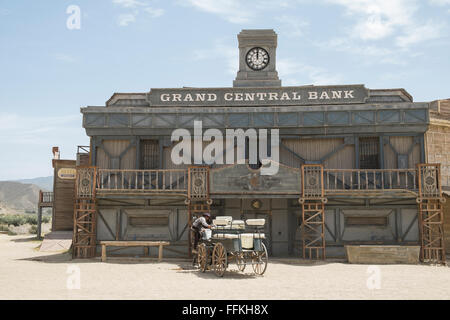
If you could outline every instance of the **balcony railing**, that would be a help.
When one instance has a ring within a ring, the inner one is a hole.
[[[397,191],[409,191],[416,192],[418,189],[417,169],[324,169],[324,189],[328,194],[351,191],[356,192],[374,192]]]
[[[39,206],[52,206],[53,204],[53,192],[45,192],[40,190],[39,193],[39,200],[38,202]]]
[[[97,178],[97,192],[105,192],[140,193],[187,193],[187,170],[179,169],[153,170],[132,170],[98,169]]]
[[[302,189],[317,191],[320,197],[323,185],[324,196],[341,195],[373,195],[401,193],[419,194],[419,169],[323,169],[323,180],[320,168],[316,170],[306,169],[303,175],[303,185],[307,187]],[[188,169],[125,170],[117,169],[97,169],[95,184],[96,192],[105,194],[109,193],[140,194],[148,193],[153,194],[177,194],[188,195]],[[438,171],[432,168],[427,176],[427,180],[422,182],[422,190],[426,181],[427,185],[426,193],[434,192],[433,186],[434,180],[438,186]],[[299,195],[303,192],[299,189]],[[271,191],[266,189],[266,193]],[[220,191],[216,190],[217,195]]]

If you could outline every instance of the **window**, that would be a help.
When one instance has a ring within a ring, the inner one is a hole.
[[[348,227],[362,226],[366,227],[371,226],[377,226],[386,227],[388,224],[388,217],[386,216],[349,216],[345,217],[345,225]]]
[[[359,169],[380,169],[379,148],[379,137],[360,137],[359,140]]]
[[[159,168],[159,160],[160,156],[159,151],[159,144],[158,140],[141,140],[140,149],[140,168],[143,169],[155,169]]]

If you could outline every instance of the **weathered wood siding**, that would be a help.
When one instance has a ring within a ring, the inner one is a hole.
[[[408,160],[407,168],[415,168],[416,164],[420,163],[420,145],[414,137],[410,136],[392,136],[388,138],[390,143],[384,145],[384,164],[386,169],[398,169],[398,156],[407,156]]]
[[[101,146],[98,146],[97,149],[96,166],[100,168],[123,169],[132,169],[136,168],[136,146],[130,146],[131,141],[127,140],[104,140]]]
[[[76,160],[54,160],[54,201],[52,223],[52,231],[73,230],[74,199],[75,189],[75,179],[60,179],[58,176],[58,170],[62,168],[76,168]]]
[[[354,145],[347,145],[340,150],[336,150],[345,143],[343,138],[332,138],[328,139],[282,139],[281,143],[283,144],[292,151],[307,161],[319,161],[327,155],[330,155],[323,162],[325,168],[348,169],[355,168],[355,156]],[[296,155],[282,147],[280,147],[280,162],[288,166],[298,168],[301,166],[302,162]]]
[[[163,168],[166,169],[184,169],[188,167],[190,165],[184,164],[177,165],[172,162],[171,157],[172,150],[174,146],[177,143],[175,143],[170,146],[166,147],[163,148]]]

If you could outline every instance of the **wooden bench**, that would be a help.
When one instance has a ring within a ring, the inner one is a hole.
[[[171,244],[166,241],[100,241],[101,247],[102,245],[102,249],[101,262],[105,262],[107,258],[106,249],[107,246],[126,247],[140,247],[140,246],[144,247],[145,256],[148,256],[149,252],[149,247],[154,246],[159,246],[158,261],[161,262],[163,258],[163,246]]]

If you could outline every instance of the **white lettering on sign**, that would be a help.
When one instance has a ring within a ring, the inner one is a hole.
[[[318,97],[318,93],[315,91],[310,91],[309,94],[309,99],[312,100],[317,99]]]
[[[280,91],[282,92],[227,92],[223,93],[223,101],[231,102],[256,101],[299,101],[303,98],[306,102],[309,100],[332,100],[355,99],[355,90],[310,90],[305,93],[305,98],[298,92]],[[160,96],[160,102],[212,102],[217,101],[218,97],[217,93],[162,93]]]
[[[354,90],[349,90],[351,91],[344,91],[345,95],[345,98],[354,98],[353,94]]]

